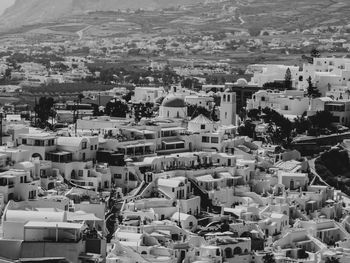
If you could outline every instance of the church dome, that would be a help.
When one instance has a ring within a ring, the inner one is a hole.
[[[167,96],[163,101],[161,106],[171,108],[182,108],[186,107],[185,101],[181,97],[175,96]]]
[[[237,80],[236,84],[240,86],[247,86],[248,84],[247,80],[243,78],[241,78]]]

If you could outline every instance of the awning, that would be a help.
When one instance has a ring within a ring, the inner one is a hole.
[[[167,128],[162,128],[161,131],[176,131],[187,130],[185,128],[181,127],[169,127]]]
[[[168,145],[171,145],[184,143],[184,141],[182,140],[163,140],[162,142]]]
[[[139,144],[129,145],[123,146],[127,148],[141,147],[150,146],[155,145],[152,143],[141,143]]]

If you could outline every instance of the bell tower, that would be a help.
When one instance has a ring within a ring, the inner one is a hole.
[[[223,125],[236,125],[236,93],[232,92],[228,89],[226,89],[221,95],[220,117],[220,124]]]

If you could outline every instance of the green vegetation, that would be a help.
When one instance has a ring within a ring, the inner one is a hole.
[[[53,117],[55,113],[54,112],[53,110],[54,100],[52,97],[42,97],[38,100],[40,101],[35,105],[34,110],[37,117],[37,119],[35,125],[36,126],[42,128],[43,128],[47,127],[48,123],[47,124],[49,117]]]
[[[320,97],[321,95],[321,94],[317,88],[313,85],[311,76],[309,76],[308,80],[307,78],[308,85],[307,90],[307,94],[309,97],[310,98]]]
[[[26,93],[36,94],[53,93],[61,94],[64,93],[80,93],[84,91],[89,91],[98,90],[102,91],[109,90],[116,86],[112,85],[108,85],[96,83],[92,83],[81,81],[83,82],[69,83],[59,83],[51,84],[39,87],[23,87],[23,92]]]
[[[14,66],[15,68],[18,63],[31,62],[38,63],[46,66],[49,67],[51,61],[64,61],[64,58],[58,56],[53,54],[44,53],[36,55],[28,55],[24,53],[13,53],[11,56],[6,59],[7,63]]]
[[[268,253],[264,255],[263,258],[263,263],[276,263],[276,261],[273,254],[272,253]]]
[[[129,112],[128,105],[124,102],[120,100],[115,99],[112,103],[112,101],[107,103],[104,113],[109,116],[114,117],[118,117],[125,118],[127,113]]]
[[[288,90],[292,89],[292,78],[290,69],[289,67],[286,71],[285,78],[284,83],[285,81],[285,89]]]
[[[143,118],[150,118],[154,116],[154,104],[149,102],[144,103],[141,103],[133,105],[134,114],[134,118],[136,122],[138,122]]]
[[[321,154],[315,161],[315,167],[316,171],[322,178],[325,182],[334,187],[342,191],[348,195],[350,195],[350,165],[349,156],[347,150],[340,147],[333,147],[332,149]]]

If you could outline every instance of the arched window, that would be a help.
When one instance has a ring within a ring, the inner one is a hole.
[[[239,247],[235,247],[233,252],[235,255],[242,254],[242,249]]]

